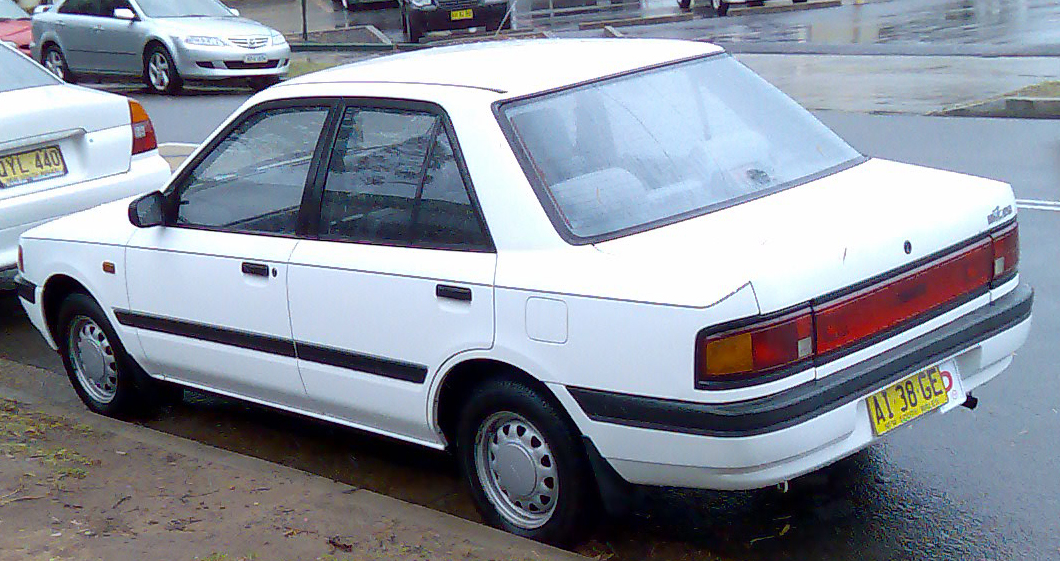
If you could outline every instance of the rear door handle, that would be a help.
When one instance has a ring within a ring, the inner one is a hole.
[[[268,265],[258,263],[246,262],[241,263],[241,269],[243,274],[265,277],[269,277],[269,269]]]
[[[444,299],[448,299],[466,302],[470,302],[472,299],[472,292],[470,288],[440,284],[436,286],[436,297]]]

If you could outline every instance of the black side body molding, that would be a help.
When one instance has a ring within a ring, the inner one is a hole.
[[[592,421],[659,430],[708,436],[741,437],[771,432],[795,425],[851,402],[866,393],[880,389],[911,373],[1020,324],[1031,316],[1033,289],[1022,284],[1000,299],[920,337],[819,380],[811,381],[773,395],[732,403],[708,404],[633,395],[568,386],[569,393]]]
[[[14,279],[18,296],[29,303],[33,305],[36,301],[36,285],[26,280],[20,275],[16,275]]]
[[[121,324],[130,327],[196,339],[292,358],[354,370],[380,376],[421,384],[425,381],[428,370],[426,366],[419,365],[295,341],[284,338],[217,327],[210,325],[122,310],[114,309],[115,316]]]

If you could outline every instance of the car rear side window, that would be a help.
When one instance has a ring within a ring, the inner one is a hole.
[[[55,85],[62,83],[59,79],[26,57],[12,49],[0,47],[0,92],[4,92],[36,87]]]
[[[487,250],[490,246],[479,216],[475,210],[458,164],[452,141],[440,117],[431,113],[394,109],[352,107],[345,110],[331,158],[321,204],[320,237],[330,239],[418,247],[472,250]]]
[[[177,225],[237,232],[295,235],[298,215],[313,154],[329,111],[329,107],[288,107],[264,110],[249,117],[230,132],[194,170],[178,191]]]
[[[101,15],[101,0],[68,0],[59,7],[58,13],[80,15]]]

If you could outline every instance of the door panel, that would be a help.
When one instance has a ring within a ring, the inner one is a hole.
[[[414,439],[433,441],[437,437],[426,425],[428,384],[424,383],[447,359],[464,350],[490,348],[493,340],[493,299],[495,254],[378,246],[321,241],[303,241],[293,252],[289,274],[291,322],[299,356],[299,369],[308,394],[321,413],[365,426],[378,428]],[[462,288],[471,291],[470,301],[438,296],[438,285]]]
[[[463,351],[491,347],[493,339],[495,253],[474,205],[444,115],[430,107],[402,105],[397,107],[347,107],[337,125],[335,144],[328,159],[325,180],[313,197],[321,204],[315,240],[301,241],[291,257],[288,298],[301,375],[308,394],[321,413],[358,425],[426,443],[439,443],[438,435],[428,426],[428,382],[446,360]]]
[[[142,22],[122,20],[111,16],[116,8],[131,8],[128,3],[121,0],[108,0],[103,3],[104,14],[108,17],[100,17],[97,25],[96,38],[96,46],[100,68],[105,71],[137,74],[141,73],[143,68],[142,59],[143,37],[145,33],[145,27]]]
[[[254,109],[207,149],[200,161],[178,178],[174,190],[168,194],[167,226],[141,229],[134,234],[127,251],[127,281],[131,308],[118,319],[137,328],[151,371],[181,381],[276,404],[305,409],[309,404],[298,371],[287,303],[288,259],[298,243],[298,219],[313,160],[331,107],[299,101]]]
[[[267,401],[299,407],[307,405],[295,362],[287,304],[288,259],[297,240],[176,228],[150,228],[137,231],[127,250],[127,278],[130,306],[151,371],[172,378]],[[246,263],[266,268],[268,276],[244,272]]]

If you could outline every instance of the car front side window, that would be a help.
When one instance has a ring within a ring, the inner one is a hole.
[[[321,203],[320,237],[331,239],[404,246],[485,251],[490,245],[482,223],[475,209],[457,162],[454,147],[441,117],[433,113],[401,109],[349,107],[344,113],[331,157]]]
[[[329,110],[323,106],[300,106],[268,109],[255,113],[233,129],[192,172],[177,190],[176,225],[234,232],[291,235],[296,233],[298,215],[313,155]]]

